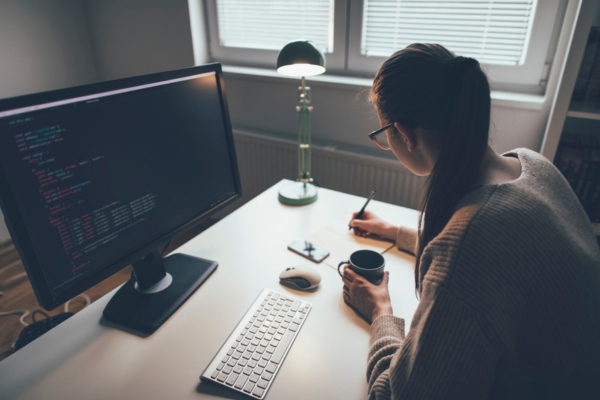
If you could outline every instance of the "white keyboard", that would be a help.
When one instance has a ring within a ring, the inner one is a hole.
[[[222,347],[202,374],[199,379],[212,381],[258,399],[264,398],[311,308],[310,303],[264,288],[257,298],[238,324]]]

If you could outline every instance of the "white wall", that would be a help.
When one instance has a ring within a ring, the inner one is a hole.
[[[187,0],[86,0],[87,8],[87,19],[97,63],[100,79],[107,80],[194,66],[194,58]]]
[[[97,80],[98,76],[89,37],[84,5],[80,0],[1,0],[0,5],[0,99],[19,95],[89,83]]]
[[[299,80],[231,74],[225,74],[225,84],[233,127],[258,133],[278,133],[291,138],[298,134],[298,115],[295,110]],[[313,137],[328,144],[351,147],[358,151],[375,149],[372,142],[366,137],[367,133],[379,127],[372,105],[367,100],[365,93],[368,88],[363,86],[343,85],[312,81],[308,77],[307,82],[311,87],[314,110],[311,114],[311,132]],[[496,151],[503,152],[518,147],[525,147],[540,151],[550,105],[549,100],[541,110],[531,110],[492,103],[492,113],[491,142]]]
[[[84,3],[78,0],[0,0],[0,98],[6,98],[20,95],[89,83],[98,80],[98,75],[88,32]],[[0,242],[10,239],[2,214],[0,212]]]

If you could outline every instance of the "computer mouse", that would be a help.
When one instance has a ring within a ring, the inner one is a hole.
[[[305,265],[287,267],[279,276],[281,284],[295,289],[306,290],[314,289],[320,284],[321,276],[319,272],[311,266]]]

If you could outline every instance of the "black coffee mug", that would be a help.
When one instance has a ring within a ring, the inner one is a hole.
[[[350,256],[348,261],[342,261],[338,266],[338,273],[342,276],[340,269],[341,265],[348,265],[351,270],[364,277],[372,283],[377,285],[381,282],[384,272],[385,261],[383,255],[371,250],[360,250],[352,253]]]

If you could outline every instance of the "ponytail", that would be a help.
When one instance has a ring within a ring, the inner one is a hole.
[[[399,122],[411,127],[423,127],[434,133],[439,153],[437,160],[426,182],[426,189],[419,222],[419,240],[416,254],[415,285],[417,293],[421,292],[423,279],[427,271],[428,263],[421,265],[421,257],[425,248],[444,228],[452,216],[459,201],[473,185],[478,176],[488,143],[491,100],[488,80],[475,59],[464,57],[457,57],[440,45],[428,44],[413,44],[391,56],[382,66],[374,80],[372,98],[380,115],[390,122]]]
[[[441,150],[432,172],[429,176],[419,224],[419,239],[415,272],[415,283],[417,291],[421,291],[421,283],[427,271],[426,265],[421,268],[420,262],[423,251],[427,244],[441,232],[452,216],[456,205],[473,184],[479,173],[484,155],[487,148],[491,105],[489,85],[487,79],[480,69],[477,61],[471,58],[457,57],[450,62],[448,74],[449,83],[446,104],[449,109],[449,128],[443,136]]]

